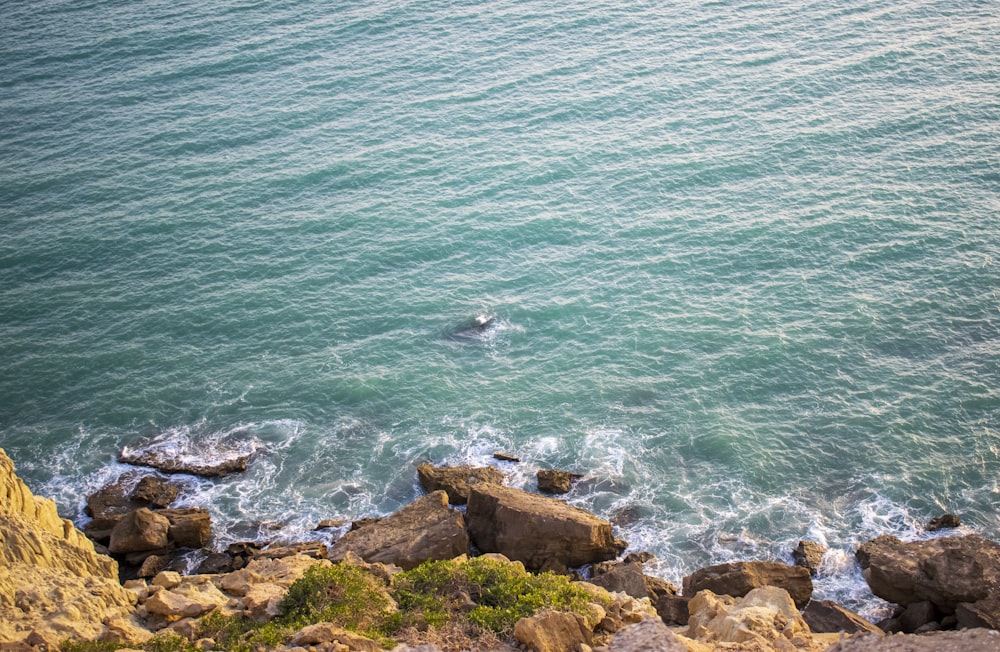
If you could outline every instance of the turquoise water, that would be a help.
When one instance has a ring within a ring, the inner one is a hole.
[[[799,537],[818,539],[832,548],[816,591],[875,616],[879,611],[850,556],[857,543],[883,532],[922,538],[924,522],[944,509],[962,514],[965,531],[1000,536],[1000,10],[990,2],[568,2],[6,2],[0,25],[0,441],[34,490],[55,497],[64,515],[83,523],[83,497],[125,469],[114,461],[121,448],[154,445],[210,455],[257,450],[247,474],[218,481],[188,479],[182,502],[212,509],[218,543],[247,537],[306,539],[317,520],[388,513],[418,496],[417,463],[496,463],[517,487],[531,488],[537,468],[560,467],[586,475],[568,499],[614,521],[633,550],[652,550],[662,561],[653,571],[674,581],[708,562],[753,558],[786,560]],[[482,332],[461,329],[481,313],[496,319]],[[495,449],[521,456],[520,466],[492,461]]]

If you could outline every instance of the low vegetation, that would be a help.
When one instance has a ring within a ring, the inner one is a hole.
[[[395,575],[389,585],[360,567],[344,563],[327,566],[315,565],[291,586],[281,605],[282,616],[264,624],[215,612],[200,620],[198,636],[215,640],[214,649],[244,652],[283,646],[296,631],[310,624],[325,622],[374,639],[388,648],[400,640],[411,644],[434,643],[445,649],[487,647],[511,635],[516,621],[548,607],[585,614],[594,597],[565,577],[547,573],[535,575],[527,572],[518,564],[483,557],[460,561],[433,561]],[[146,652],[195,652],[198,648],[173,632],[161,632],[143,647]],[[105,643],[68,643],[62,646],[64,652],[108,652],[115,647]]]

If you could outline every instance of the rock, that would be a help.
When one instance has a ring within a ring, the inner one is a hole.
[[[151,585],[160,587],[167,590],[173,589],[181,584],[181,575],[174,571],[162,571],[153,578]]]
[[[650,561],[656,560],[656,557],[652,553],[645,551],[630,553],[623,558],[623,563],[635,563],[644,564]]]
[[[119,554],[163,549],[168,546],[168,534],[170,527],[170,521],[165,517],[146,508],[139,508],[122,517],[112,530],[110,536],[109,551]]]
[[[175,500],[179,492],[179,486],[155,475],[149,475],[141,478],[130,496],[132,500],[157,508],[166,508]]]
[[[212,552],[200,563],[196,570],[196,574],[217,574],[228,573],[238,569],[234,564],[234,559],[232,555],[224,552]]]
[[[373,640],[337,627],[330,623],[323,622],[305,627],[291,637],[290,644],[294,646],[323,646],[338,643],[345,646],[350,650],[356,650],[362,652],[383,652],[381,646]]]
[[[972,603],[962,603],[958,604],[955,611],[956,623],[959,628],[985,628],[1000,630],[1000,596],[992,595],[988,598]]]
[[[855,557],[863,570],[868,568],[870,560],[872,554],[884,549],[891,549],[903,543],[900,539],[891,535],[881,535],[861,545],[855,553]]]
[[[927,601],[909,603],[899,618],[901,628],[904,633],[914,633],[923,626],[934,621],[937,616],[934,606],[931,602]]]
[[[161,509],[158,514],[166,518],[170,524],[168,532],[168,537],[171,542],[179,547],[188,548],[201,548],[207,544],[211,536],[211,526],[210,515],[205,509],[199,508]]]
[[[326,560],[318,561],[310,557],[301,555],[277,559],[255,559],[250,561],[245,568],[212,579],[222,590],[231,595],[238,596],[245,596],[255,584],[275,584],[286,589],[298,579],[302,577],[308,568],[317,564],[329,566],[330,562]]]
[[[612,592],[623,592],[638,598],[647,597],[654,601],[663,595],[676,595],[678,591],[672,584],[661,579],[645,575],[640,563],[621,563],[606,562],[594,565],[594,575],[589,582],[601,586]]]
[[[531,570],[540,568],[551,560],[570,567],[616,558],[628,544],[613,537],[610,523],[562,501],[498,485],[480,484],[472,486],[466,515],[472,540],[482,552],[498,552],[513,560],[521,561]]]
[[[87,497],[84,513],[94,519],[84,527],[87,535],[98,541],[106,542],[113,528],[123,516],[132,511],[141,507],[147,507],[148,503],[132,498],[133,488],[139,477],[139,473],[134,471],[122,474],[117,480],[103,487]]]
[[[802,613],[803,618],[813,633],[834,633],[843,632],[848,635],[865,632],[871,632],[881,636],[884,632],[876,626],[858,615],[829,600],[811,600]]]
[[[15,646],[33,633],[41,640],[94,640],[119,636],[122,642],[137,643],[150,635],[136,627],[131,616],[136,596],[119,585],[117,564],[113,559],[96,553],[92,542],[69,521],[59,518],[54,501],[34,496],[14,471],[14,464],[0,448],[0,647]]]
[[[224,605],[229,601],[229,597],[224,594],[209,580],[198,576],[191,576],[177,586],[171,589],[162,589],[151,595],[147,599],[144,606],[150,613],[163,616],[168,619],[175,618],[198,617],[220,606]]]
[[[803,540],[800,540],[797,547],[791,552],[796,565],[806,568],[810,571],[811,576],[815,577],[823,556],[827,550],[824,546],[816,542]]]
[[[936,632],[924,635],[903,635],[882,637],[868,633],[855,636],[839,642],[829,648],[827,652],[996,652],[1000,647],[1000,632],[983,629],[970,629],[960,631]]]
[[[380,517],[366,517],[356,520],[352,521],[350,530],[352,532],[377,523],[383,519]]]
[[[519,463],[520,459],[514,456],[509,455],[498,451],[493,453],[493,458],[502,461],[506,461],[510,462]]]
[[[160,450],[152,448],[132,450],[126,447],[119,456],[119,462],[154,468],[166,474],[187,474],[205,477],[223,477],[245,471],[249,460],[252,454],[238,454],[228,458],[210,462],[203,462],[193,461],[184,456],[179,456],[168,454]]]
[[[142,561],[140,566],[136,573],[136,578],[149,578],[153,577],[165,569],[169,560],[169,556],[149,555]]]
[[[321,542],[313,541],[308,542],[303,542],[287,545],[272,545],[263,550],[258,551],[254,553],[253,557],[263,559],[277,559],[297,555],[305,555],[317,559],[323,559],[327,558],[328,552],[327,546]]]
[[[783,640],[797,647],[811,646],[812,634],[799,613],[788,592],[775,586],[764,586],[750,591],[743,598],[733,598],[727,595],[719,596],[708,590],[699,591],[689,602],[690,611],[688,637],[704,642],[752,644],[767,648],[773,647],[775,642]]]
[[[929,601],[944,614],[953,613],[959,603],[975,603],[1000,590],[1000,545],[976,535],[963,536],[905,543],[896,538],[875,540],[864,545],[867,567],[862,573],[874,594],[884,599],[904,606],[916,602]]]
[[[287,593],[287,588],[273,583],[263,583],[250,586],[244,595],[242,601],[243,615],[253,621],[262,622],[271,620],[281,615],[280,602]]]
[[[936,531],[941,529],[954,528],[958,528],[960,525],[960,518],[956,515],[947,513],[930,520],[926,528],[929,531]]]
[[[609,652],[688,652],[687,646],[671,631],[660,621],[650,618],[628,626],[615,633],[608,646]]]
[[[503,473],[494,467],[476,467],[468,466],[446,467],[435,467],[427,463],[419,465],[417,471],[420,484],[428,493],[441,490],[447,491],[449,503],[456,505],[466,504],[469,496],[469,486],[478,483],[502,484],[505,477]]]
[[[754,589],[766,586],[780,587],[789,593],[798,608],[804,607],[811,598],[812,584],[809,572],[806,568],[773,562],[752,561],[721,564],[701,569],[683,579],[683,594],[690,597],[698,592],[706,589],[715,593],[738,597],[745,595]]]
[[[313,529],[313,531],[317,531],[327,529],[333,529],[341,527],[347,523],[341,519],[322,519]]]
[[[585,626],[583,617],[577,614],[550,610],[545,610],[533,616],[518,620],[514,628],[514,637],[521,644],[529,647],[536,652],[576,652],[581,644],[590,644],[593,638],[591,630]]]
[[[669,625],[688,625],[689,614],[688,605],[690,598],[674,595],[663,595],[656,601],[655,606],[657,612],[663,622]]]
[[[552,494],[564,494],[569,492],[574,481],[583,477],[582,475],[556,470],[540,470],[536,473],[538,488],[540,491]]]
[[[328,557],[333,561],[341,560],[348,552],[353,552],[366,561],[394,564],[407,571],[425,561],[450,559],[468,553],[468,539],[462,514],[448,507],[448,497],[444,491],[436,491],[418,499],[409,505],[374,524],[349,532],[333,544]]]

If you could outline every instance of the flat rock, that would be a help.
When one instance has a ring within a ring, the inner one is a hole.
[[[348,552],[352,552],[367,562],[378,562],[397,565],[406,571],[426,561],[451,559],[469,552],[469,540],[462,514],[448,506],[448,497],[445,491],[436,491],[418,499],[409,505],[371,525],[347,533],[333,544],[328,557],[333,561],[340,561]]]
[[[809,571],[805,568],[773,562],[752,561],[720,564],[700,569],[694,573],[683,578],[683,594],[690,597],[703,590],[709,590],[715,593],[737,597],[743,596],[754,589],[767,586],[781,587],[790,594],[797,607],[802,608],[810,601],[813,588]]]
[[[466,515],[471,539],[482,552],[498,552],[513,560],[520,561],[530,570],[537,570],[553,563],[573,567],[615,558],[623,551],[627,544],[613,536],[610,523],[590,513],[559,500],[498,485],[480,484],[472,486]]]
[[[220,460],[199,461],[191,460],[186,457],[170,455],[156,449],[141,449],[133,450],[125,448],[119,456],[119,461],[123,463],[154,468],[166,474],[188,474],[203,477],[222,477],[245,471],[252,453],[240,454]]]
[[[832,601],[826,600],[811,600],[801,614],[813,633],[838,633],[853,634],[865,632],[870,632],[880,636],[885,633],[872,623]]]
[[[850,637],[829,647],[827,652],[995,652],[1000,649],[1000,632],[986,629],[968,629],[959,631],[937,632],[921,635],[906,635],[884,636],[868,633]]]
[[[459,505],[466,504],[469,496],[469,486],[478,483],[502,484],[505,478],[504,474],[496,468],[490,467],[457,466],[453,467],[435,466],[425,463],[418,466],[417,470],[419,482],[425,491],[430,492],[441,490],[446,491],[450,504]]]
[[[538,470],[536,474],[538,489],[543,492],[553,494],[564,494],[569,492],[573,482],[584,477],[581,475],[559,470]]]
[[[867,566],[862,573],[874,594],[884,599],[904,606],[915,602],[928,601],[945,614],[953,613],[959,603],[975,603],[1000,592],[1000,544],[976,535],[966,535],[905,543],[893,537],[876,539],[862,546]],[[859,550],[859,560],[863,553]]]

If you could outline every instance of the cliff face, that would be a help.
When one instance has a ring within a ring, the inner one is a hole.
[[[92,543],[69,521],[59,518],[54,501],[34,496],[15,472],[13,463],[0,448],[0,644],[22,641],[53,643],[68,638],[79,640],[132,640],[143,637],[130,618],[135,597],[119,585],[117,574],[117,563],[109,557],[96,553]]]

